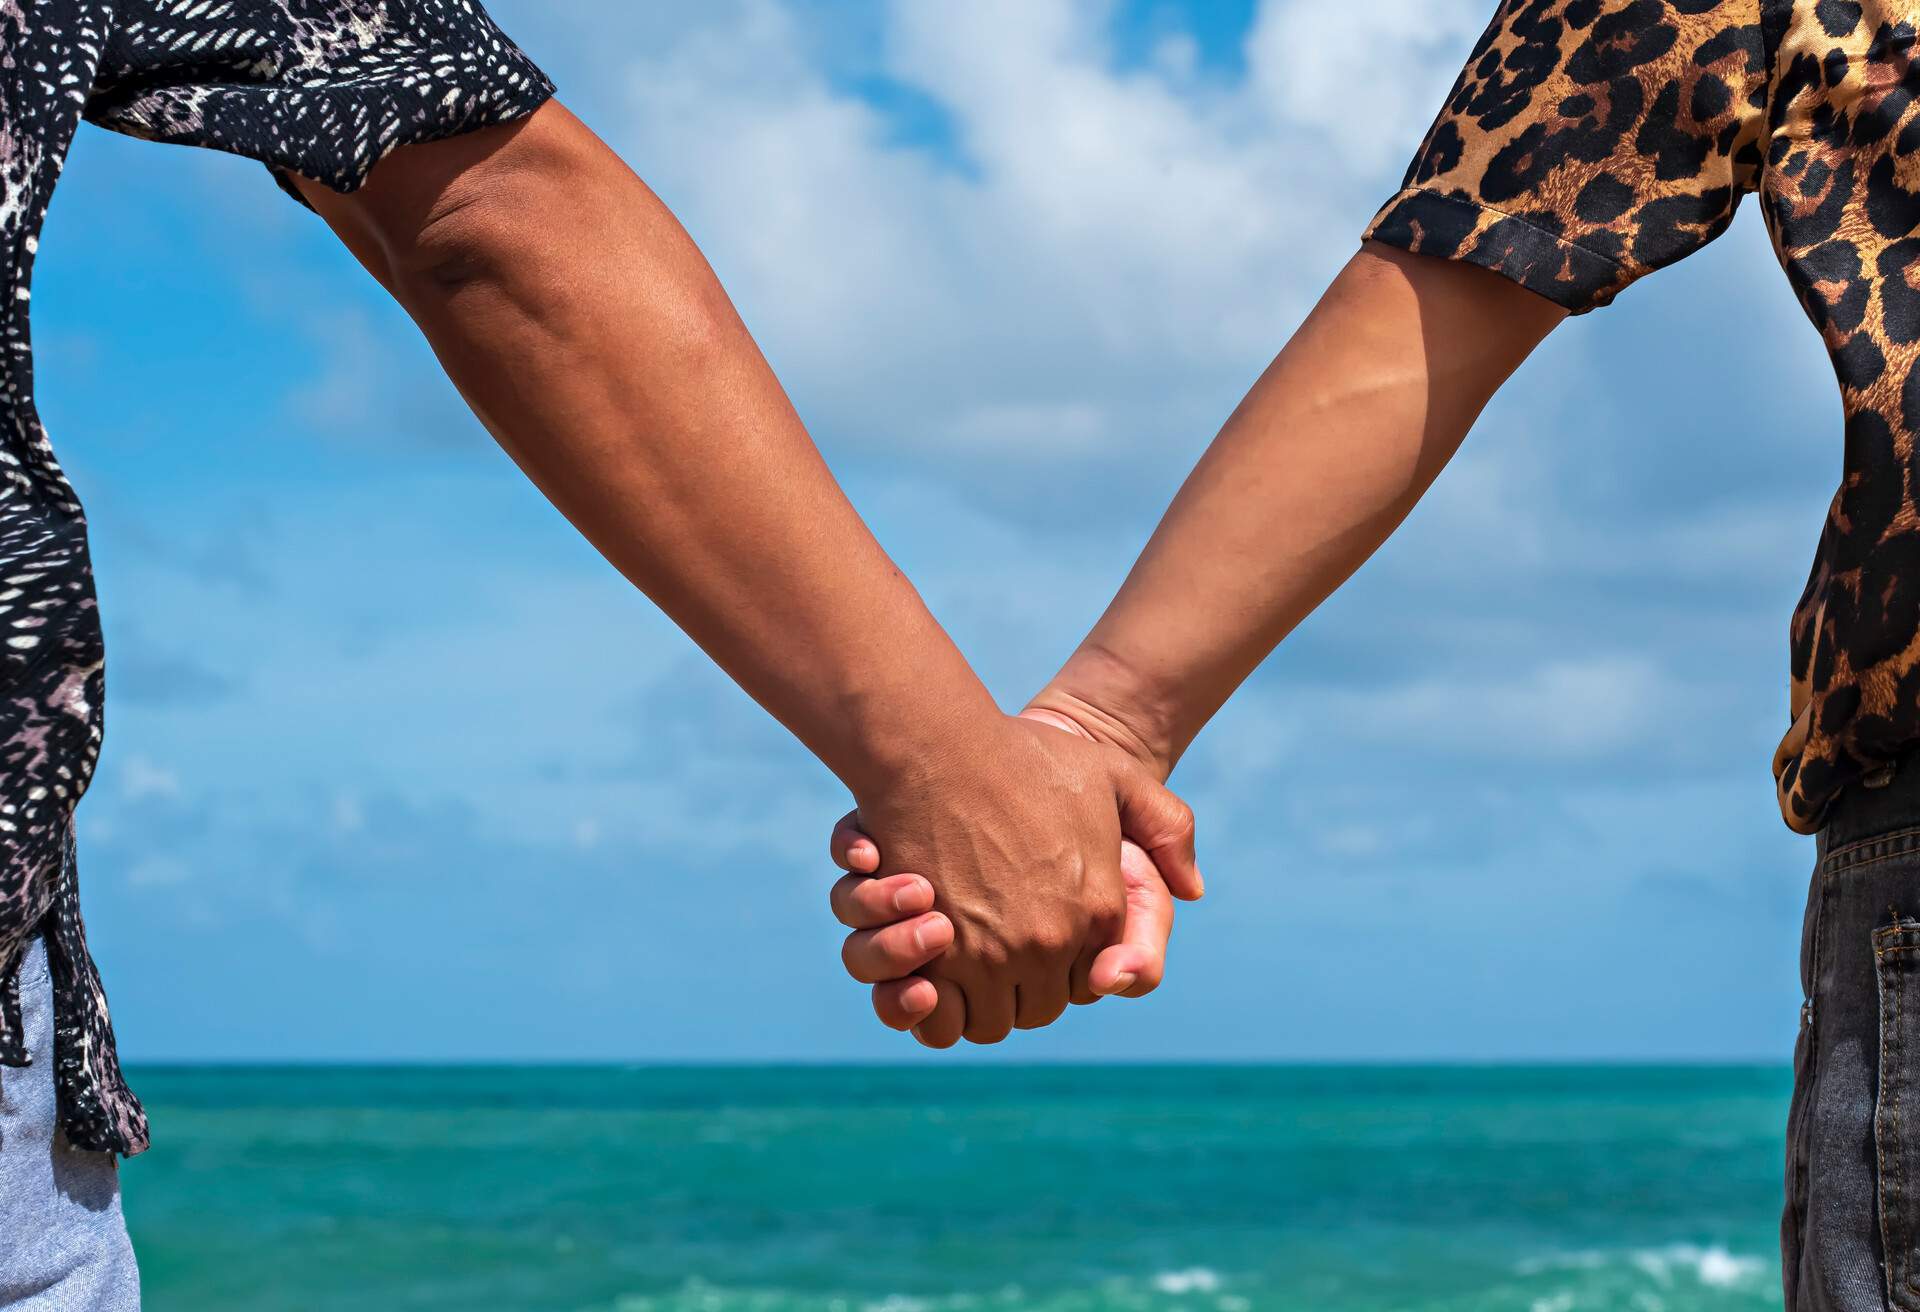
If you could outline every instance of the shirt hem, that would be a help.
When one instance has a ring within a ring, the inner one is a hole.
[[[1578,315],[1606,305],[1631,281],[1631,270],[1614,257],[1584,245],[1523,216],[1507,212],[1459,194],[1423,187],[1401,189],[1381,207],[1362,234],[1362,241],[1375,241],[1418,255],[1437,257],[1486,268]]]

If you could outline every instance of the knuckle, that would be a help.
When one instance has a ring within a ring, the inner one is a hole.
[[[903,926],[877,934],[874,941],[875,951],[880,963],[889,968],[897,975],[918,964],[925,954],[918,947],[908,927]]]
[[[889,1028],[902,1031],[909,1029],[916,1019],[915,1015],[901,1003],[897,997],[876,996],[874,1003],[874,1010],[881,1022]]]
[[[882,982],[881,978],[871,967],[871,937],[865,930],[848,935],[843,941],[841,955],[843,967],[852,978],[861,983],[872,984]]]
[[[858,896],[858,891],[852,883],[852,876],[847,876],[837,881],[830,890],[829,901],[832,914],[843,924],[847,924]]]
[[[1010,962],[1015,953],[1009,944],[997,937],[981,936],[968,945],[967,956],[984,972],[990,974],[1004,969]]]
[[[1022,1016],[1015,1027],[1024,1030],[1034,1030],[1047,1027],[1059,1019],[1066,1009],[1067,1000],[1063,998],[1042,1008],[1037,1008]]]
[[[868,879],[860,883],[849,895],[849,900],[855,913],[871,922],[877,917],[884,917],[891,909],[891,899],[879,881]]]
[[[835,825],[830,835],[829,848],[832,858],[837,862],[842,862],[847,849],[855,837],[851,814],[841,818]]]
[[[1070,925],[1054,922],[1037,927],[1029,937],[1028,947],[1034,954],[1051,959],[1062,957],[1078,949],[1078,936]]]

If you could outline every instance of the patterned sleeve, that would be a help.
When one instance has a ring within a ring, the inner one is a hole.
[[[261,160],[286,187],[288,174],[303,175],[344,193],[357,189],[382,157],[398,146],[439,139],[527,116],[553,94],[552,84],[473,0],[123,0],[85,111],[89,121],[136,137],[219,149]]]
[[[1483,265],[1578,314],[1606,304],[1636,278],[1698,250],[1726,229],[1743,194],[1756,186],[1764,161],[1767,56],[1758,0],[1503,0],[1407,171],[1402,189],[1376,214],[1364,237],[1408,250]]]

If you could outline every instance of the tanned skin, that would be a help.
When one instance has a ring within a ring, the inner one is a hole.
[[[1368,243],[1353,257],[1223,427],[1177,495],[1113,602],[1058,674],[1031,702],[1027,713],[1120,749],[1164,780],[1208,720],[1280,641],[1357,570],[1402,522],[1459,448],[1486,403],[1567,312],[1492,271]],[[942,1029],[952,1023],[922,986],[906,978],[875,986],[875,1011],[890,1026]],[[878,868],[879,852],[849,815],[832,837],[835,860],[858,876]],[[1155,973],[1132,982],[1134,992],[1158,981]]]
[[[1198,895],[1191,813],[1127,751],[1002,712],[842,493],[711,269],[672,215],[634,173],[566,108],[551,102],[522,122],[395,150],[352,195],[301,181],[301,193],[420,326],[455,385],[501,445],[581,533],[849,786],[861,825],[888,852],[878,890],[892,923],[850,937],[843,957],[858,980],[891,980],[937,956],[902,992],[930,1013],[918,1032],[925,1043],[986,1042],[1057,1019],[1073,997],[1090,998],[1101,951],[1125,945],[1128,892],[1121,861],[1122,833],[1143,847],[1175,893]]]

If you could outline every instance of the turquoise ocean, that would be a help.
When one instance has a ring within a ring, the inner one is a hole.
[[[155,1148],[122,1167],[127,1208],[153,1312],[567,1309],[571,1312],[1064,1312],[1082,1309],[1521,1312],[1670,1312],[1778,1308],[1777,1223],[1788,1072],[1776,1068],[1019,1067],[970,1065],[897,1067],[136,1068],[131,1074],[153,1113]]]

